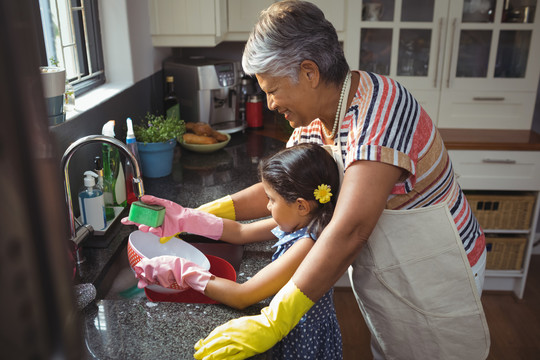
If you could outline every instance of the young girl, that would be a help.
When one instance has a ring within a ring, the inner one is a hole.
[[[171,256],[142,260],[136,268],[139,286],[156,283],[166,286],[173,281],[184,287],[190,287],[226,305],[241,309],[276,294],[289,280],[331,218],[336,204],[339,185],[339,176],[336,164],[333,159],[322,147],[312,144],[302,144],[283,150],[260,163],[259,172],[268,200],[268,208],[273,217],[252,223],[244,224],[191,209],[187,209],[169,201],[148,196],[142,197],[144,202],[166,206],[166,219],[161,228],[153,229],[140,224],[141,231],[150,231],[162,237],[182,231],[186,231],[238,244],[269,240],[278,237],[271,263],[246,282],[241,284],[215,276],[184,259]],[[333,290],[330,290],[303,316],[297,326],[272,349],[273,359],[342,359],[341,335],[333,303]]]

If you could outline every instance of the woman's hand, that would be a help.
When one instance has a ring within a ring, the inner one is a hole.
[[[314,305],[313,301],[303,294],[291,280],[274,296],[269,306],[264,308],[259,315],[242,317],[231,321],[216,328],[204,340],[199,340],[195,346],[196,353],[194,355],[195,359],[224,359],[233,360],[244,359],[269,350],[289,332],[293,329],[307,311]]]
[[[165,216],[163,224],[159,227],[155,228],[142,224],[135,223],[131,221],[126,217],[121,220],[122,224],[127,225],[137,225],[139,229],[144,232],[149,232],[161,237],[173,236],[182,232],[187,232],[207,237],[216,240],[220,238],[223,232],[223,220],[220,218],[205,212],[183,207],[169,200],[162,199],[149,195],[144,195],[141,199],[142,202],[151,205],[160,205],[165,207]]]

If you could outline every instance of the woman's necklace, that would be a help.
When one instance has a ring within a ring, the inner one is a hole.
[[[335,137],[336,132],[338,124],[340,119],[339,118],[343,101],[345,94],[345,89],[347,86],[348,80],[349,82],[351,78],[351,74],[349,71],[343,83],[338,104],[337,111],[335,116],[335,120],[333,126],[331,134],[328,134],[327,130],[326,129],[323,124],[323,131],[327,138],[332,139]]]

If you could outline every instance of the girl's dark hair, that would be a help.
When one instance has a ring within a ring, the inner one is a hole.
[[[331,218],[337,202],[337,197],[340,183],[338,169],[333,157],[323,148],[319,145],[308,143],[303,143],[284,149],[272,156],[263,160],[259,165],[259,176],[289,203],[295,202],[299,198],[316,201],[317,207],[313,212],[314,218],[308,226],[308,231],[318,237]],[[330,201],[323,204],[315,200],[314,191],[321,183],[330,186],[332,195]]]

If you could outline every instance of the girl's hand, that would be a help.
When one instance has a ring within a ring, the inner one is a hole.
[[[159,227],[155,228],[145,225],[131,222],[128,218],[123,218],[121,222],[125,225],[137,225],[142,232],[149,232],[161,237],[173,236],[182,232],[187,232],[207,237],[216,240],[220,238],[223,232],[223,221],[222,219],[208,213],[184,207],[169,200],[159,198],[149,195],[144,195],[140,200],[144,203],[151,205],[160,205],[165,207],[165,216],[163,224]]]
[[[134,266],[135,275],[139,280],[138,287],[143,288],[148,285],[155,284],[168,288],[172,285],[174,289],[185,290],[191,288],[204,294],[206,286],[212,275],[206,270],[194,263],[186,259],[179,257],[166,255],[152,258],[151,259],[145,258]]]

